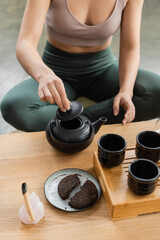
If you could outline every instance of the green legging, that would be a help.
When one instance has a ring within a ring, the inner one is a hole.
[[[85,108],[82,114],[89,118],[92,122],[93,121],[104,115],[108,119],[107,124],[117,123],[121,123],[124,116],[124,111],[121,107],[119,115],[115,117],[113,113],[113,101],[115,96],[119,90],[119,75],[118,62],[112,52],[110,47],[101,51],[93,53],[70,53],[57,49],[47,42],[43,56],[43,61],[61,78],[64,83],[65,89],[69,100],[73,100],[83,95],[97,103]],[[3,118],[17,129],[25,131],[41,131],[45,129],[48,122],[55,117],[58,106],[55,104],[45,103],[40,100],[38,94],[38,84],[34,79],[30,78],[15,86],[6,94],[1,103],[1,110]],[[152,119],[160,116],[160,76],[145,70],[139,70],[137,76],[136,83],[135,83],[133,100],[136,110],[136,115],[134,121],[139,121]]]

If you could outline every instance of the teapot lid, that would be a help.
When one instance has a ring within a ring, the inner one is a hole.
[[[71,104],[70,109],[65,112],[62,112],[59,107],[56,113],[57,118],[63,121],[68,121],[72,120],[76,118],[81,114],[83,110],[83,106],[80,102],[76,101],[71,101]]]

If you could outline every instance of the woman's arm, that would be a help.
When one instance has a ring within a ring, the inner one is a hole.
[[[120,89],[118,94],[115,98],[113,107],[115,116],[119,114],[119,106],[122,106],[126,112],[123,119],[122,123],[130,122],[134,119],[135,115],[135,108],[132,101],[133,91],[134,85],[136,78],[139,64],[140,56],[140,31],[141,21],[142,9],[144,0],[128,0],[127,6],[124,10],[123,15],[121,27],[120,44],[120,48],[119,71],[119,79]]]
[[[63,84],[60,78],[58,78],[50,68],[45,65],[37,51],[37,47],[43,28],[47,12],[50,4],[50,0],[28,0],[26,6],[23,18],[19,35],[16,47],[16,54],[19,61],[27,73],[35,79],[39,83],[38,94],[41,100],[45,102],[47,101],[51,103],[51,104],[56,103],[60,107],[62,111],[69,110],[69,101],[67,98]]]

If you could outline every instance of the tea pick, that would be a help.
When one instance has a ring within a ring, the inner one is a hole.
[[[35,218],[32,208],[29,197],[27,189],[27,184],[26,183],[22,183],[22,193],[24,197],[24,199],[26,210],[28,213],[31,221],[35,221]]]

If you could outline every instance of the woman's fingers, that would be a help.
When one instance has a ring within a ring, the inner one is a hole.
[[[63,82],[62,81],[62,80],[55,75],[49,74],[51,75],[47,75],[46,79],[42,79],[39,83],[38,94],[40,98],[43,102],[48,102],[52,104],[56,103],[63,112],[70,109],[70,102],[67,98]]]
[[[122,122],[124,124],[128,122],[132,122],[135,117],[135,108],[133,104],[134,103],[130,103],[126,109],[126,114],[125,112],[124,118]]]
[[[115,97],[113,106],[114,114],[115,116],[119,114],[119,113],[120,106],[122,106],[126,112],[124,115],[124,119],[122,121],[123,125],[124,124],[128,122],[132,122],[135,117],[135,108],[133,103],[132,100],[128,94],[120,93]]]
[[[56,82],[56,86],[57,92],[58,92],[61,99],[61,103],[62,103],[64,109],[69,110],[70,108],[70,102],[67,98],[65,91],[64,86],[62,82],[63,81],[58,81]]]
[[[117,95],[114,100],[113,108],[114,112],[114,114],[116,117],[119,113],[119,111],[120,99]]]
[[[55,101],[51,93],[48,88],[43,88],[43,90],[45,97],[46,101],[47,101],[52,104],[56,103],[55,102]]]
[[[66,110],[63,105],[61,99],[61,97],[55,86],[56,85],[54,85],[50,83],[51,84],[48,84],[49,91],[51,92],[52,96],[53,97],[55,102],[59,107],[61,110],[61,111],[65,112]]]
[[[45,98],[45,96],[43,90],[39,89],[38,90],[38,94],[41,101],[46,102],[47,102]]]

